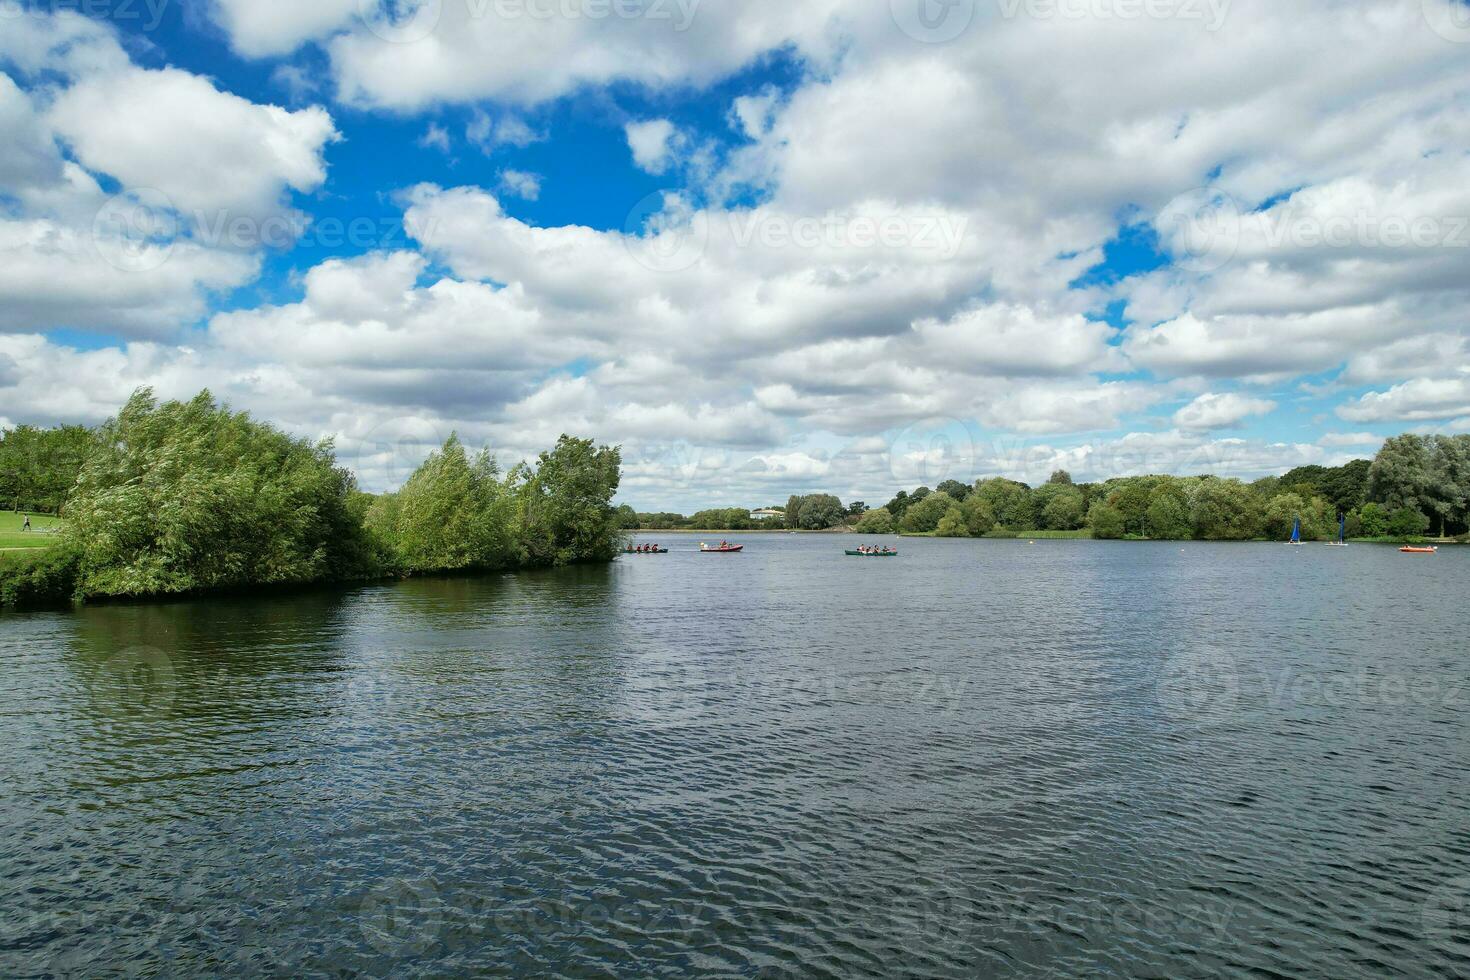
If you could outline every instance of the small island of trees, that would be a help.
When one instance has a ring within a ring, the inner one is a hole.
[[[375,496],[359,491],[353,474],[337,465],[331,443],[297,439],[216,403],[207,390],[190,401],[159,403],[147,389],[136,392],[116,418],[96,429],[13,429],[0,442],[0,493],[18,509],[59,511],[64,519],[48,547],[9,553],[0,558],[0,603],[11,606],[372,580],[407,575],[479,572],[611,561],[621,550],[623,535],[612,501],[620,483],[620,450],[565,436],[533,463],[517,465],[503,475],[488,452],[471,457],[455,435],[427,460],[398,493]]]

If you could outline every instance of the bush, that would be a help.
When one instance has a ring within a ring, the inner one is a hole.
[[[860,519],[856,526],[856,532],[864,534],[876,534],[881,535],[892,534],[896,531],[896,526],[892,516],[886,508],[880,508],[866,512]]]
[[[937,537],[958,538],[966,538],[971,536],[967,526],[964,513],[959,505],[954,505],[943,515],[936,528]]]
[[[908,508],[901,522],[902,530],[908,533],[927,533],[935,531],[940,521],[956,503],[947,494],[936,492],[928,495]]]
[[[1094,538],[1102,540],[1113,540],[1123,538],[1127,532],[1123,513],[1106,503],[1100,502],[1093,505],[1087,518]]]
[[[1430,520],[1417,510],[1405,507],[1396,510],[1390,515],[1388,523],[1388,533],[1392,536],[1402,538],[1413,538],[1422,536],[1427,532],[1430,526]]]
[[[11,555],[0,558],[0,605],[10,608],[31,608],[61,605],[74,601],[77,596],[81,556],[80,550],[68,540],[46,549],[20,555]]]

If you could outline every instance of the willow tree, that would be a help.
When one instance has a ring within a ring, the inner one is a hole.
[[[352,475],[336,465],[330,442],[314,443],[296,439],[215,403],[208,390],[187,402],[158,403],[149,389],[136,391],[116,418],[102,425],[68,502],[68,535],[81,554],[79,592],[86,596],[157,595],[256,585],[298,584],[375,575],[378,563],[361,525],[361,504]]]
[[[492,570],[514,566],[518,562],[515,502],[501,478],[495,459],[485,450],[471,459],[457,435],[452,434],[439,451],[431,454],[396,495],[376,506],[369,516],[377,533],[388,539],[404,571],[426,573],[474,570]]]

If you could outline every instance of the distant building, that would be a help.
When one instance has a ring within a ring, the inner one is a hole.
[[[784,518],[784,512],[776,509],[767,508],[756,510],[751,512],[750,516],[753,521],[760,522],[780,518]]]

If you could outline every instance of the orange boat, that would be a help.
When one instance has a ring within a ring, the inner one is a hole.
[[[1426,547],[1406,546],[1400,549],[1401,553],[1416,554],[1437,554],[1439,548],[1435,547]]]

